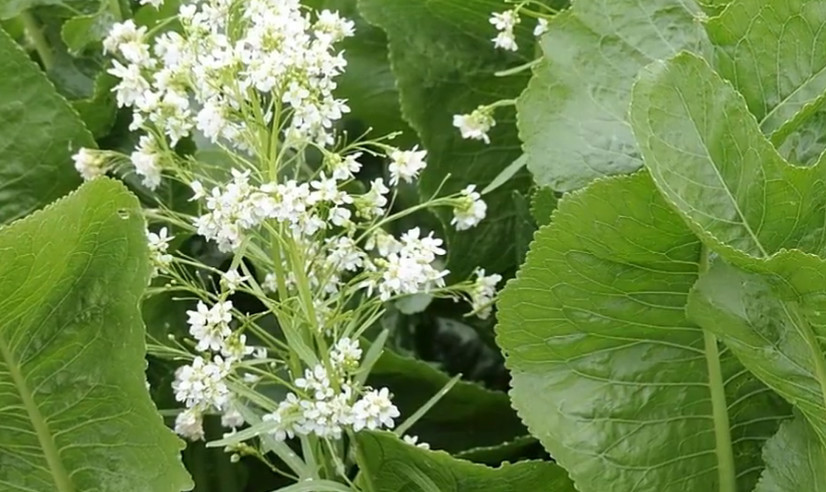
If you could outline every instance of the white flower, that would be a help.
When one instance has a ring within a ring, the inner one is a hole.
[[[536,27],[534,28],[533,35],[537,37],[541,36],[543,34],[548,31],[548,20],[544,18],[538,19]]]
[[[353,239],[345,236],[336,238],[328,238],[325,242],[329,250],[325,263],[331,267],[335,272],[344,271],[356,272],[363,264],[366,256],[358,247]]]
[[[382,178],[376,178],[371,183],[371,187],[369,191],[360,197],[356,197],[355,202],[357,213],[360,217],[371,219],[383,215],[385,211],[384,208],[388,203],[386,195],[390,190],[386,187]]]
[[[470,114],[458,115],[453,115],[453,125],[460,130],[462,138],[481,140],[486,143],[490,143],[488,132],[496,123],[492,116],[491,111],[483,106],[480,106]]]
[[[353,405],[353,430],[357,432],[365,428],[373,430],[384,427],[389,428],[394,428],[394,419],[400,415],[398,408],[390,401],[388,388],[383,388],[378,391],[374,390],[367,393]]]
[[[157,234],[148,230],[146,232],[150,254],[150,260],[154,267],[153,276],[159,272],[167,269],[171,263],[173,258],[167,252],[169,241],[175,238],[168,235],[168,228],[162,227]]]
[[[227,408],[222,414],[221,419],[221,424],[223,427],[235,429],[245,424],[245,420],[240,412],[237,408],[235,404],[230,403]]]
[[[408,435],[403,435],[403,441],[408,444],[424,449],[430,449],[430,445],[424,442],[418,443],[418,436]]]
[[[392,151],[389,156],[391,160],[388,170],[390,174],[389,183],[394,186],[402,180],[409,183],[413,181],[426,166],[425,158],[428,152],[424,151],[418,151],[418,146],[414,146],[410,151],[403,151],[396,149]]]
[[[343,39],[354,35],[354,22],[341,18],[337,13],[326,10],[322,10],[318,15],[317,21],[314,25],[315,33],[316,37],[321,39],[328,43],[334,43]]]
[[[489,317],[492,309],[491,304],[496,293],[496,286],[502,279],[501,275],[493,274],[486,277],[484,269],[479,268],[474,272],[477,278],[470,291],[472,308],[480,319],[485,319]]]
[[[137,174],[143,177],[142,183],[150,189],[154,190],[160,185],[161,179],[161,169],[159,164],[161,151],[154,138],[148,135],[144,135],[140,137],[137,149],[131,154],[130,159],[135,168]]]
[[[84,148],[80,148],[79,151],[72,156],[75,168],[86,181],[105,174],[106,170],[105,160],[103,156],[100,152],[93,149]]]
[[[459,204],[453,209],[454,215],[450,223],[455,226],[458,231],[470,229],[478,224],[486,216],[487,204],[481,199],[481,195],[475,191],[475,185],[470,185],[461,191],[461,196],[459,200]]]
[[[220,356],[216,356],[212,361],[207,361],[198,355],[191,364],[182,366],[176,370],[175,379],[172,385],[176,400],[184,403],[189,408],[196,407],[203,410],[213,408],[218,412],[228,404],[230,392],[224,381],[229,372],[229,365]]]
[[[336,343],[330,353],[330,360],[335,366],[340,367],[348,371],[357,369],[362,355],[362,351],[357,340],[352,340],[347,337],[341,337]]]
[[[504,31],[499,33],[496,37],[492,39],[495,47],[498,48],[510,51],[518,51],[518,46],[513,31]]]
[[[415,294],[421,292],[428,292],[431,288],[444,286],[444,277],[450,272],[439,270],[432,265],[436,258],[445,254],[445,250],[441,247],[443,240],[434,237],[432,232],[427,236],[420,238],[420,228],[413,228],[402,235],[399,241],[394,244],[391,240],[386,246],[388,253],[383,260],[375,260],[376,265],[381,267],[381,280],[378,286],[380,300],[386,301],[396,295],[405,294]],[[374,285],[368,283],[364,286],[370,291]],[[379,240],[384,236],[378,235]]]
[[[331,208],[329,212],[328,220],[333,224],[340,227],[343,227],[350,223],[350,219],[352,215],[351,211],[343,207],[336,206]]]
[[[230,294],[234,293],[240,287],[242,283],[250,279],[248,276],[243,276],[238,273],[237,269],[232,269],[222,274],[221,282],[227,289]]]
[[[516,10],[509,10],[498,13],[493,13],[490,18],[489,21],[498,31],[511,30],[521,21]]]
[[[362,164],[357,159],[362,156],[361,151],[353,154],[348,155],[343,158],[337,154],[333,154],[328,160],[328,164],[332,171],[333,178],[340,181],[352,178],[357,173],[361,170]]]
[[[228,301],[217,303],[212,308],[208,308],[203,302],[199,301],[197,305],[197,310],[193,311],[192,310],[186,311],[189,317],[188,322],[190,326],[189,333],[194,337],[197,342],[196,349],[200,351],[212,350],[217,352],[223,350],[225,341],[231,334],[229,323],[232,319],[231,311],[232,307],[232,302]]]
[[[149,67],[153,65],[148,46],[145,42],[144,38],[147,32],[146,26],[137,27],[133,20],[129,19],[121,23],[115,23],[110,30],[108,36],[103,40],[104,53],[118,53],[128,62],[137,66],[145,66]]]
[[[190,187],[193,192],[193,196],[187,201],[193,201],[198,200],[206,196],[206,192],[201,182],[196,180],[195,180],[190,183]]]
[[[194,408],[189,408],[178,414],[175,421],[174,431],[181,436],[192,441],[203,440],[205,436],[203,425],[203,418],[201,412]]]
[[[113,67],[106,72],[122,80],[113,88],[116,93],[116,99],[118,107],[125,107],[134,105],[145,96],[150,89],[150,84],[143,76],[139,66],[135,64],[124,65],[113,59]]]
[[[493,40],[495,47],[516,52],[518,48],[513,31],[514,27],[521,22],[516,10],[510,10],[499,13],[493,13],[489,21],[499,32],[497,36]]]
[[[305,369],[304,377],[295,379],[294,383],[296,387],[306,390],[309,393],[317,400],[323,400],[333,396],[333,390],[326,370],[322,364],[317,364],[312,370]]]
[[[261,285],[265,292],[273,293],[277,292],[278,287],[277,284],[276,277],[274,273],[266,273],[264,280]]]
[[[234,362],[238,361],[252,354],[256,348],[246,345],[246,335],[235,333],[226,339],[222,348],[221,349],[221,355],[225,357],[227,361]]]

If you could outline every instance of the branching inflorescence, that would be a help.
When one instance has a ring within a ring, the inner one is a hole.
[[[474,280],[447,285],[444,242],[433,234],[415,227],[395,237],[386,226],[411,213],[431,207],[452,207],[456,230],[470,229],[483,219],[487,208],[473,184],[453,195],[432,198],[405,210],[394,209],[397,187],[415,181],[426,165],[426,150],[394,148],[390,138],[348,141],[335,125],[349,110],[347,102],[335,97],[336,80],[348,63],[336,44],[354,34],[354,24],[333,12],[308,10],[296,0],[207,0],[182,4],[176,16],[148,30],[130,20],[114,25],[103,46],[113,58],[110,72],[120,80],[115,89],[118,105],[134,111],[130,130],[140,133],[137,146],[129,156],[82,148],[74,157],[76,168],[86,180],[105,173],[136,174],[148,190],[158,190],[166,180],[188,184],[200,213],[189,216],[162,206],[147,213],[183,234],[199,234],[233,257],[229,269],[221,271],[180,254],[167,252],[172,238],[166,226],[147,234],[156,277],[153,292],[175,292],[199,300],[188,313],[189,335],[157,350],[184,363],[175,374],[174,395],[186,408],[177,415],[175,429],[182,437],[204,439],[203,417],[209,414],[221,415],[223,425],[235,432],[252,412],[260,424],[228,448],[233,452],[257,454],[242,441],[265,433],[278,440],[301,438],[304,452],[333,465],[342,480],[347,480],[339,465],[349,459],[340,442],[346,434],[364,429],[393,428],[400,415],[387,388],[367,387],[366,378],[379,350],[364,351],[362,335],[382,317],[387,302],[417,293],[470,301],[474,314],[487,318],[500,276],[478,269]],[[221,152],[223,165],[209,164],[175,149],[179,141],[193,137]],[[486,131],[496,123],[485,108],[456,121],[469,138],[487,139]],[[387,158],[387,177],[359,180],[364,156]],[[267,307],[264,314],[241,313],[229,297],[238,291],[254,296]],[[214,286],[189,272],[194,268],[221,278]],[[262,326],[266,317],[276,319],[276,330]],[[280,388],[280,399],[262,389]]]

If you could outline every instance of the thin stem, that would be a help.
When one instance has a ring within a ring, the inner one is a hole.
[[[23,23],[25,31],[35,50],[45,70],[48,71],[54,66],[54,55],[51,47],[43,35],[42,29],[39,23],[31,13],[27,11],[20,14],[20,18]]]
[[[736,492],[736,470],[734,461],[727,404],[717,339],[714,334],[707,330],[703,330],[704,344],[708,373],[709,387],[711,398],[716,446],[716,453],[718,461],[719,492]],[[699,269],[701,275],[708,270],[708,249],[704,246],[701,250],[701,255]]]

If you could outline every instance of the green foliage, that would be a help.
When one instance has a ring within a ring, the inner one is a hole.
[[[430,444],[433,448],[446,450],[453,453],[484,446],[494,446],[525,434],[526,430],[513,410],[506,394],[485,389],[473,383],[460,381],[427,413],[407,432]],[[394,401],[404,416],[410,416],[450,381],[448,376],[422,361],[399,356],[387,350],[373,368],[368,382],[375,387],[388,387],[394,394]]]
[[[670,56],[684,49],[694,51],[700,50],[705,35],[697,21],[699,10],[693,1],[658,0],[642,2],[627,0],[581,0],[549,22],[549,31],[541,38],[542,62],[536,67],[528,88],[519,99],[518,112],[519,130],[528,159],[528,166],[538,184],[560,191],[569,191],[583,186],[596,177],[634,171],[643,164],[626,119],[632,84],[639,70],[652,61]]]
[[[797,492],[801,491],[822,492],[826,489],[826,470],[822,465],[826,460],[826,455],[823,448],[813,436],[805,420],[797,416],[792,420],[784,422],[777,434],[768,441],[764,449],[764,456],[767,466],[755,492]]]
[[[525,461],[514,464],[507,464],[495,469],[454,458],[443,452],[425,450],[405,443],[387,432],[371,432],[361,432],[357,436],[360,454],[359,459],[362,481],[366,483],[365,489],[374,492],[397,492],[413,490],[427,492],[474,492],[483,490],[487,492],[520,492],[532,490],[545,490],[557,492],[573,492],[574,488],[564,470],[552,463]]]
[[[689,314],[699,325],[720,337],[749,370],[800,410],[808,419],[822,442],[826,442],[826,362],[820,340],[826,332],[823,326],[823,284],[818,282],[826,278],[826,264],[821,260],[792,251],[780,254],[770,263],[779,273],[771,275],[750,274],[720,263],[715,264],[697,283],[689,301]]]
[[[666,63],[654,63],[643,71],[635,88],[631,112],[631,122],[649,171],[666,199],[672,202],[700,236],[713,243],[720,243],[757,258],[767,257],[783,248],[795,248],[822,254],[826,240],[819,232],[824,226],[822,209],[826,203],[826,192],[820,184],[826,167],[819,165],[807,168],[789,166],[761,133],[737,92],[712,71],[705,61],[685,52]],[[730,257],[725,248],[720,248],[720,253]]]
[[[820,100],[826,89],[826,46],[823,42],[822,30],[826,27],[826,5],[817,1],[795,0],[780,2],[767,2],[763,0],[735,1],[718,17],[710,19],[706,25],[706,30],[714,48],[714,65],[719,74],[734,83],[745,99],[750,111],[758,121],[763,134],[771,135],[774,143],[778,144],[801,123],[800,119],[809,117],[823,104]]]
[[[94,147],[94,141],[77,114],[61,96],[38,68],[5,32],[0,29],[0,73],[8,75],[0,77],[0,172],[0,223],[18,218],[66,194],[80,183],[80,179],[69,157],[82,146]]]
[[[104,490],[178,491],[189,487],[189,479],[177,456],[182,443],[163,425],[145,388],[144,335],[138,304],[149,275],[143,220],[137,200],[121,185],[103,178],[90,183],[68,197],[27,218],[0,229],[0,263],[4,265],[4,275],[0,279],[0,296],[3,306],[0,316],[0,447],[0,481],[4,488],[45,491]]]
[[[447,0],[425,1],[358,0],[360,11],[368,21],[384,29],[388,37],[390,58],[401,100],[402,113],[407,122],[415,129],[428,153],[428,165],[418,184],[422,197],[430,197],[441,187],[441,194],[457,191],[472,183],[482,189],[520,155],[512,110],[505,108],[497,111],[497,124],[490,133],[491,144],[464,140],[452,123],[452,115],[469,113],[479,105],[517,96],[527,83],[527,74],[523,72],[510,77],[497,77],[493,73],[530,61],[519,56],[494,50],[489,40],[494,32],[488,20],[491,12],[504,9],[498,0],[472,0],[461,2]],[[452,227],[446,226],[450,271],[458,277],[467,276],[477,265],[485,265],[488,271],[502,271],[515,266],[516,253],[512,244],[502,244],[500,238],[513,236],[518,219],[513,209],[511,191],[528,189],[529,181],[525,173],[520,173],[505,185],[485,196],[488,206],[488,218],[475,229],[456,233]],[[518,41],[526,53],[532,44],[529,28],[525,27],[519,31]],[[451,213],[449,209],[439,216],[446,225],[450,221]]]
[[[509,283],[500,300],[498,340],[513,376],[511,398],[524,422],[557,461],[567,469],[581,490],[700,490],[723,479],[736,480],[741,490],[751,490],[761,465],[760,442],[774,434],[779,419],[789,415],[785,405],[744,369],[728,350],[721,349],[684,316],[687,296],[699,274],[702,251],[698,240],[662,198],[645,172],[633,176],[601,180],[561,200],[550,225],[541,229],[516,280]],[[735,431],[721,443],[715,434],[721,427],[728,433],[729,419]],[[714,399],[723,395],[721,414]]]
[[[578,188],[602,176],[646,168],[631,177],[602,178],[562,199],[549,224],[537,233],[523,268],[501,296],[498,339],[513,375],[512,401],[531,431],[585,492],[608,490],[816,490],[824,484],[819,470],[826,433],[825,284],[823,166],[821,162],[826,57],[819,37],[826,20],[826,1],[767,2],[763,1],[701,2],[710,19],[685,2],[658,1],[610,15],[623,4],[581,0],[570,12],[557,16],[543,40],[544,57],[520,103],[519,118],[531,169],[538,182],[562,191]],[[638,47],[623,54],[618,47]]]

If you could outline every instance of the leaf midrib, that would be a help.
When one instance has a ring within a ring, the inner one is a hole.
[[[30,421],[34,429],[58,492],[74,492],[74,487],[60,457],[58,449],[53,436],[30,391],[13,355],[5,341],[0,337],[0,356],[9,369],[9,373],[13,384],[17,390]]]
[[[686,99],[682,91],[677,87],[675,88],[685,111],[698,139],[702,144],[702,148],[714,172],[717,179],[734,209],[738,217],[740,217],[743,226],[758,249],[764,258],[769,256],[760,239],[754,231],[748,221],[748,218],[741,209],[739,203],[733,195],[728,183],[722,175],[717,162],[712,156],[709,150],[709,144],[698,126],[697,121],[693,116],[690,105]],[[715,221],[720,218],[714,217]],[[664,180],[663,185],[667,185]],[[673,191],[679,196],[674,189]]]

